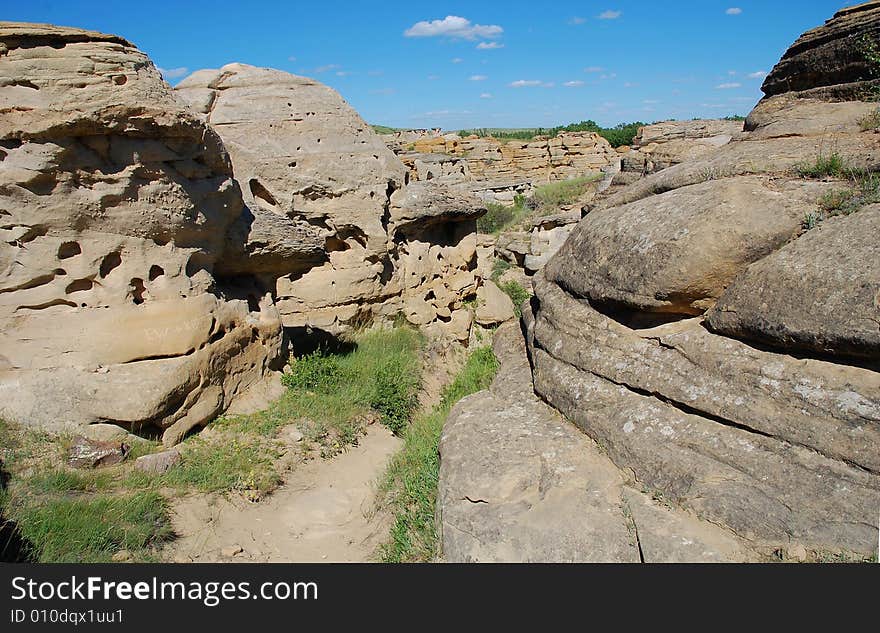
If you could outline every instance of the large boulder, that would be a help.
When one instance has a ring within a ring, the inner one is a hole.
[[[590,213],[574,230],[556,258],[546,268],[546,277],[570,292],[594,302],[611,304],[637,310],[691,315],[700,314],[710,307],[736,275],[749,264],[767,255],[800,233],[804,213],[818,210],[817,202],[826,184],[797,181],[770,181],[758,176],[745,176],[695,184],[600,212]]]
[[[880,253],[877,246],[880,233],[880,205],[873,205],[847,216],[828,219],[802,237],[753,265],[735,281],[708,315],[706,324],[715,332],[771,345],[779,349],[880,361]]]
[[[247,235],[244,255],[233,260],[234,268],[260,274],[265,284],[273,289],[284,326],[297,329],[318,329],[337,334],[371,319],[387,319],[401,312],[421,327],[439,319],[446,322],[477,289],[475,221],[486,209],[475,197],[433,181],[409,183],[409,171],[373,130],[334,90],[314,80],[276,70],[231,63],[218,70],[201,70],[178,84],[177,92],[215,129],[229,149],[233,169],[253,217],[232,227],[236,235]],[[312,253],[317,245],[324,262],[312,268],[302,252]]]
[[[835,99],[846,100],[862,98],[866,87],[863,82],[876,80],[878,76],[877,62],[870,57],[876,54],[880,40],[880,3],[875,0],[840,10],[823,25],[804,33],[788,50],[765,80],[761,90],[768,96],[792,92],[807,92],[811,94],[828,96]]]
[[[758,557],[739,538],[686,512],[666,507],[634,486],[628,473],[619,470],[597,446],[533,393],[529,363],[518,324],[508,324],[499,328],[493,348],[502,366],[490,389],[465,398],[454,407],[445,423],[439,449],[441,457],[437,503],[443,558],[449,562],[726,562],[752,560]]]
[[[245,277],[228,284],[213,272],[227,245],[227,231],[243,213],[242,198],[221,140],[177,100],[148,57],[122,38],[69,28],[0,22],[0,187],[0,333],[0,416],[55,430],[68,429],[96,422],[111,422],[135,431],[148,427],[164,431],[165,442],[176,443],[187,431],[212,419],[239,394],[261,382],[281,352],[280,320],[270,297]]]
[[[657,497],[735,532],[763,551],[796,549],[822,559],[827,553],[869,555],[877,550],[877,509],[880,505],[880,374],[877,370],[880,278],[877,235],[880,228],[880,208],[868,205],[880,163],[879,136],[864,123],[877,104],[857,100],[876,83],[845,47],[874,38],[880,21],[880,2],[844,11],[794,44],[764,85],[767,96],[748,117],[744,132],[713,152],[662,170],[597,201],[563,247],[534,279],[535,298],[526,314],[535,391],[596,441],[613,462]],[[826,192],[849,190],[850,205],[835,211]]]

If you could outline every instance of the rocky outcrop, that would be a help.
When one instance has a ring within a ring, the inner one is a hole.
[[[489,137],[472,136],[463,138],[456,134],[419,134],[412,137],[398,136],[388,140],[389,145],[409,168],[412,180],[428,180],[437,178],[447,183],[460,185],[486,202],[512,205],[516,195],[530,196],[535,187],[553,181],[570,179],[590,175],[605,174],[608,179],[620,170],[620,156],[605,139],[592,132],[563,132],[552,138],[540,136],[531,141],[499,140]]]
[[[789,93],[799,92],[809,96],[838,100],[849,100],[863,98],[866,91],[879,83],[877,62],[870,59],[871,54],[875,55],[880,48],[880,25],[877,18],[880,3],[875,0],[840,10],[822,26],[803,34],[789,49],[765,80],[761,90],[769,97]]]
[[[217,273],[229,243],[227,233],[243,213],[242,197],[221,140],[179,102],[146,56],[120,37],[45,25],[0,23],[0,329],[0,416],[53,430],[69,429],[106,421],[132,430],[159,429],[169,445],[225,409],[236,396],[261,382],[281,353],[281,321],[270,297],[247,277],[228,280]],[[313,254],[296,248],[292,260],[305,267]]]
[[[880,261],[877,238],[880,234],[880,205],[875,204],[847,216],[830,218],[808,233],[752,266],[736,279],[709,313],[705,322],[714,332],[764,344],[795,353],[810,353],[877,361],[880,357]]]
[[[821,219],[829,213],[824,193],[858,186],[839,176],[880,170],[880,145],[873,131],[862,131],[860,119],[877,108],[873,103],[825,101],[853,93],[849,75],[829,73],[791,81],[798,94],[770,94],[747,119],[747,132],[711,153],[662,170],[599,201],[536,279],[529,334],[534,386],[537,393],[599,443],[611,460],[657,497],[734,531],[762,552],[801,546],[818,557],[827,552],[869,554],[876,549],[880,496],[880,383],[877,326],[880,321],[880,276],[877,269],[877,207],[852,205],[807,231],[804,216]],[[783,77],[809,46],[835,42],[857,15],[860,25],[847,36],[854,40],[880,26],[880,2],[844,13],[799,41],[770,76]]]
[[[633,181],[635,177],[650,174],[680,163],[694,160],[711,153],[740,135],[743,128],[743,121],[715,120],[694,120],[690,121],[668,121],[641,127],[633,141],[630,150],[622,155],[621,173],[615,176],[615,182],[626,184]]]
[[[760,556],[729,531],[701,521],[690,513],[668,507],[641,491],[627,473],[619,470],[597,445],[533,394],[530,369],[519,327],[509,323],[498,330],[493,348],[502,365],[490,389],[464,399],[454,407],[445,424],[440,444],[441,464],[438,491],[438,510],[443,559],[452,562],[728,562],[754,560]]]
[[[273,289],[284,326],[298,330],[316,328],[336,334],[367,320],[389,318],[402,311],[415,325],[424,326],[438,319],[446,321],[477,291],[475,221],[486,210],[478,200],[462,191],[451,192],[439,182],[417,182],[410,187],[407,168],[348,104],[333,90],[313,80],[274,70],[232,63],[220,69],[198,71],[177,86],[177,94],[191,104],[218,133],[230,151],[234,172],[253,214],[246,246],[250,261],[258,254],[265,285]],[[291,246],[311,250],[316,243],[325,256],[325,262],[304,272],[298,257],[285,264]]]

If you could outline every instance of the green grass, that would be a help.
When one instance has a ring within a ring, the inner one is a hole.
[[[601,173],[587,176],[554,182],[536,188],[534,198],[537,203],[541,213],[557,211],[559,207],[576,203],[581,196],[596,182],[602,178]]]
[[[114,553],[122,549],[128,550],[136,560],[151,560],[150,548],[170,538],[172,533],[168,516],[167,500],[161,495],[150,490],[126,495],[79,498],[45,497],[39,499],[17,500],[14,494],[9,504],[10,516],[18,524],[21,535],[33,545],[35,562],[67,562],[72,563],[109,562]]]
[[[492,271],[490,276],[491,280],[497,284],[501,277],[513,266],[508,261],[501,259],[494,259],[492,266]]]
[[[299,419],[305,422],[304,432],[315,440],[331,433],[349,443],[357,437],[359,419],[375,411],[392,431],[398,434],[417,406],[417,397],[420,386],[420,370],[419,351],[422,340],[418,332],[402,325],[393,329],[358,333],[353,339],[354,350],[343,355],[321,351],[291,362],[291,373],[282,379],[289,391],[278,406],[285,419]]]
[[[874,110],[870,113],[862,117],[858,121],[861,131],[872,131],[880,129],[880,108]]]
[[[814,161],[799,164],[794,167],[798,175],[804,178],[811,178],[815,179],[827,177],[841,178],[847,175],[848,171],[847,163],[841,155],[836,152],[831,152],[827,154],[823,152],[818,155]]]
[[[522,317],[522,312],[521,307],[525,301],[529,299],[531,295],[524,287],[515,280],[511,280],[501,285],[500,289],[508,295],[513,303],[515,313],[518,319]]]
[[[520,201],[518,196],[514,206],[509,206],[493,203],[486,204],[488,210],[485,215],[477,219],[477,229],[480,233],[489,234],[498,234],[503,230],[514,225],[520,221],[529,211],[526,207],[524,201]]]
[[[826,218],[841,215],[849,215],[858,211],[870,204],[880,203],[880,175],[862,170],[848,168],[847,172],[850,180],[850,187],[830,190],[821,196],[817,202],[818,211],[806,212],[802,225],[805,230],[809,230],[813,228]]]
[[[382,482],[381,490],[395,517],[389,539],[380,549],[379,554],[383,562],[423,562],[433,560],[438,554],[438,538],[434,518],[439,470],[438,445],[443,426],[452,406],[464,397],[488,387],[497,371],[498,363],[490,347],[482,347],[472,352],[463,368],[452,383],[443,390],[440,403],[432,411],[416,417],[404,433],[404,447],[394,458]]]
[[[513,229],[526,230],[530,228],[529,223],[535,217],[558,213],[561,206],[574,204],[598,181],[602,178],[602,174],[591,174],[586,176],[553,182],[537,187],[532,198],[528,200],[520,195],[515,196],[513,207],[491,203],[487,205],[488,212],[477,220],[477,228],[480,233],[497,235],[503,231]]]

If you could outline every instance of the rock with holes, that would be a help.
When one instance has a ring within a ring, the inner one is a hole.
[[[316,81],[275,70],[232,63],[220,69],[198,71],[177,86],[177,92],[217,131],[229,150],[235,174],[253,217],[251,225],[234,227],[238,234],[246,235],[245,256],[234,259],[235,270],[255,271],[274,288],[284,325],[295,330],[321,330],[335,335],[370,319],[389,319],[402,311],[412,323],[425,327],[436,320],[449,324],[453,312],[476,291],[477,281],[471,273],[476,267],[475,219],[485,212],[485,206],[472,195],[433,181],[408,184],[408,170],[368,125],[334,90]],[[296,254],[316,235],[323,245],[324,262],[307,271]],[[451,291],[460,274],[470,275],[470,282]]]
[[[271,299],[251,276],[220,276],[216,269],[230,243],[229,231],[244,212],[242,197],[220,138],[178,101],[149,59],[123,38],[67,28],[13,23],[0,23],[0,180],[0,416],[56,430],[109,421],[134,432],[148,426],[163,431],[165,441],[172,444],[225,409],[238,394],[263,381],[281,349],[280,320]]]
[[[314,80],[281,71],[231,63],[218,70],[197,71],[178,85],[176,91],[221,136],[230,153],[235,174],[254,217],[250,249],[261,249],[275,271],[277,302],[286,327],[315,327],[336,333],[371,314],[370,305],[383,303],[397,293],[387,283],[392,264],[388,241],[390,195],[405,184],[405,168],[374,132],[334,90]],[[298,235],[313,235],[320,240],[325,262],[305,272],[294,257],[285,269],[286,256],[275,245],[292,230]],[[259,238],[260,231],[277,236],[268,240]]]
[[[772,346],[778,349],[861,359],[868,361],[880,361],[880,210],[880,205],[875,204],[848,215],[828,219],[797,240],[750,267],[727,290],[707,317],[707,324],[715,332]]]

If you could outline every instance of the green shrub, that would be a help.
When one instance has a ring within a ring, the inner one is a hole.
[[[372,396],[370,400],[370,407],[381,415],[382,422],[396,435],[400,435],[406,427],[418,407],[418,396],[419,384],[412,373],[411,368],[399,363],[390,362],[381,365],[375,377],[375,383]]]
[[[291,363],[291,373],[283,375],[281,379],[283,384],[289,388],[309,390],[325,393],[335,390],[340,384],[346,380],[345,372],[338,359],[334,356],[319,350],[300,358]]]
[[[875,110],[859,119],[859,123],[861,131],[871,131],[880,129],[880,109],[875,109]]]
[[[819,200],[818,204],[821,210],[832,213],[842,210],[854,199],[855,192],[849,189],[834,189],[823,194]]]
[[[534,198],[543,212],[553,212],[563,205],[573,204],[589,189],[591,184],[602,178],[600,174],[553,182],[536,188]]]
[[[513,302],[515,314],[519,319],[522,315],[521,307],[531,296],[527,290],[515,280],[511,280],[501,285],[500,289],[508,295]]]
[[[822,221],[823,217],[822,215],[814,211],[810,211],[805,214],[804,218],[801,223],[804,230],[810,230],[814,228]]]
[[[512,207],[494,203],[489,203],[487,206],[488,212],[477,220],[477,230],[482,233],[487,234],[494,234],[499,232],[516,221],[522,213],[523,208],[515,206]]]

